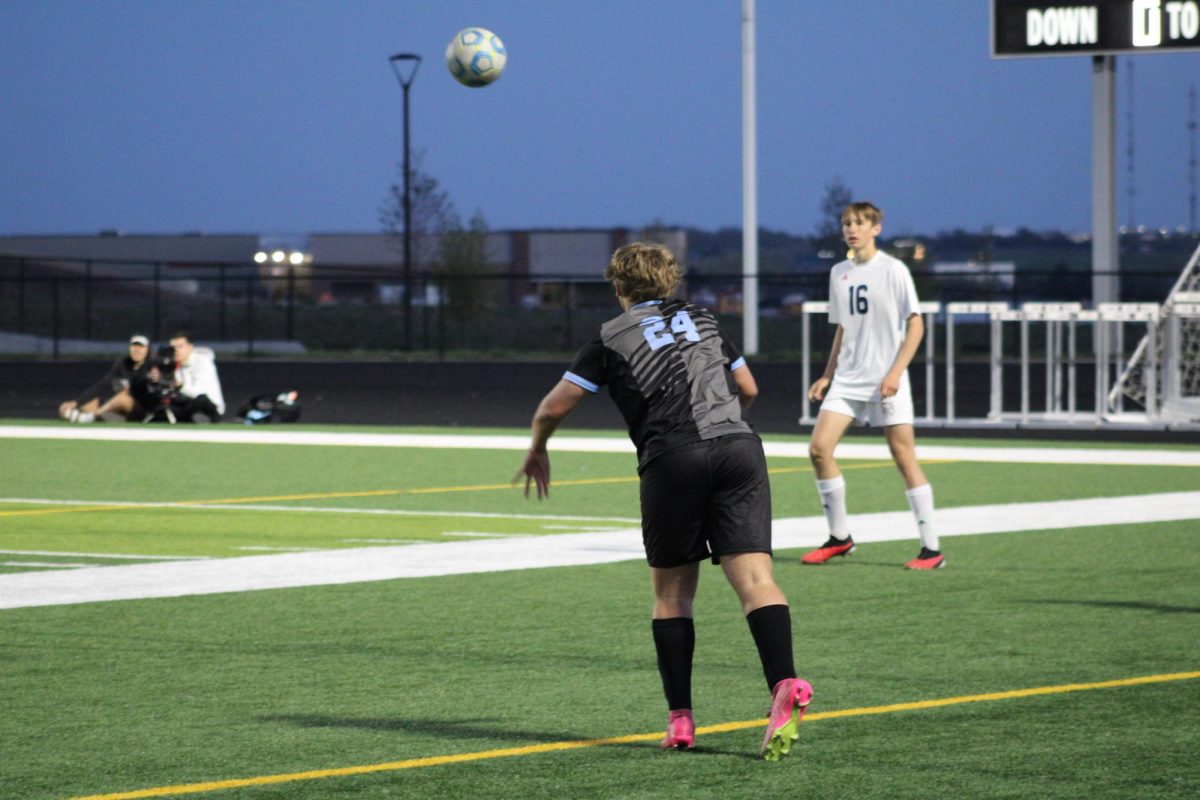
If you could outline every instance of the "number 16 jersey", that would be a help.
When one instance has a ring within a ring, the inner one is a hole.
[[[919,301],[910,271],[902,261],[880,251],[867,262],[860,265],[849,259],[836,264],[831,270],[828,321],[843,326],[844,332],[836,369],[829,395],[854,400],[879,400],[879,384],[891,368],[904,340],[908,318],[919,313]],[[902,377],[900,391],[909,392],[907,370]]]

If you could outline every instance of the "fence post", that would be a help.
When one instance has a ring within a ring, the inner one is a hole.
[[[920,310],[929,322],[926,326],[925,349],[926,405],[926,420],[935,420],[935,384],[936,316],[942,309],[942,305],[939,301],[920,303]]]
[[[26,264],[25,259],[21,258],[19,262],[18,275],[18,319],[17,330],[21,333],[25,333],[25,294]]]
[[[60,336],[59,293],[59,278],[51,277],[52,309],[52,322],[53,358],[56,362],[59,358],[60,352],[59,340]]]
[[[294,266],[289,266],[287,276],[287,296],[286,319],[286,334],[285,338],[290,341],[294,338],[294,312],[295,290],[295,270]]]
[[[439,276],[436,283],[437,291],[437,346],[438,360],[443,362],[445,355],[445,310],[444,306],[445,290],[445,282],[443,277]]]
[[[218,326],[219,338],[222,342],[227,340],[226,317],[226,265],[223,264],[218,267],[218,287],[219,303]]]
[[[91,329],[92,307],[92,273],[93,265],[90,260],[85,263],[84,300],[84,338],[90,341],[92,332]]]
[[[153,318],[153,336],[155,341],[160,341],[162,332],[161,319],[160,313],[161,299],[161,265],[156,263],[154,267]]]
[[[247,325],[246,333],[247,343],[247,357],[252,359],[254,356],[254,291],[253,278],[248,278],[246,285]]]
[[[565,337],[564,346],[564,350],[570,351],[573,337],[573,315],[572,311],[574,288],[574,283],[568,280],[565,285],[565,328],[564,333]]]

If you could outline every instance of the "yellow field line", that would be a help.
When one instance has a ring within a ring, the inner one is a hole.
[[[302,500],[342,499],[347,498],[432,494],[483,491],[508,490],[514,488],[512,483],[498,483],[494,484],[404,489],[369,490],[343,492],[330,492],[185,501],[159,504],[153,508],[190,507],[201,505],[229,505]],[[138,509],[146,506],[134,504],[114,504],[110,505],[23,510],[0,511],[0,517],[46,515]],[[555,487],[634,483],[640,479],[637,475],[628,476],[554,481]],[[891,461],[874,463],[845,465],[842,470],[874,469],[893,466]],[[767,471],[771,474],[789,474],[813,471],[811,466],[772,468]],[[950,460],[931,460],[922,463],[955,463]]]
[[[63,508],[34,509],[7,511],[0,511],[0,517],[25,516],[48,515],[100,511],[126,510],[132,508],[139,508],[143,506],[122,505],[112,505],[87,506]]]
[[[212,792],[220,790],[395,771],[501,758],[557,752],[601,746],[659,740],[663,733],[656,732],[598,739],[554,742],[536,745],[413,759],[392,762],[198,783],[174,785],[124,792],[74,797],[69,800],[126,800]],[[921,710],[977,702],[985,702],[1195,679],[1200,678],[1200,671],[1155,675],[1106,681],[1048,686],[879,706],[812,713],[805,717],[806,724],[821,720]],[[696,729],[697,734],[722,733],[763,726],[763,719],[703,726]]]

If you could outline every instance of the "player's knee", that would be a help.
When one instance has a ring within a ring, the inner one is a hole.
[[[814,440],[809,443],[809,457],[811,462],[815,464],[824,464],[832,462],[834,448],[827,443]]]
[[[655,598],[653,617],[657,619],[667,619],[681,617],[693,617],[693,601],[689,598],[677,596],[659,596]]]

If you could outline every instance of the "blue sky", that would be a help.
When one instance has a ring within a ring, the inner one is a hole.
[[[741,225],[741,0],[561,0],[340,2],[187,0],[6,0],[0,7],[0,188],[0,234],[126,232],[293,233],[378,231],[377,213],[402,157],[401,90],[386,58],[408,50],[424,56],[410,96],[413,147],[463,215],[481,211],[491,228],[641,226],[656,221],[709,229]],[[759,219],[764,228],[811,234],[826,183],[836,177],[885,208],[889,235],[981,227],[1088,230],[1091,223],[1091,66],[1088,57],[991,60],[986,0],[840,0],[836,2],[757,0]],[[1200,81],[1200,53],[1118,57],[1120,222],[1171,227],[1187,223],[1187,90]],[[507,73],[491,87],[470,90],[451,80],[441,56],[454,32],[471,24],[493,29],[510,51]],[[1135,204],[1131,215],[1126,192],[1128,65],[1134,63]]]

